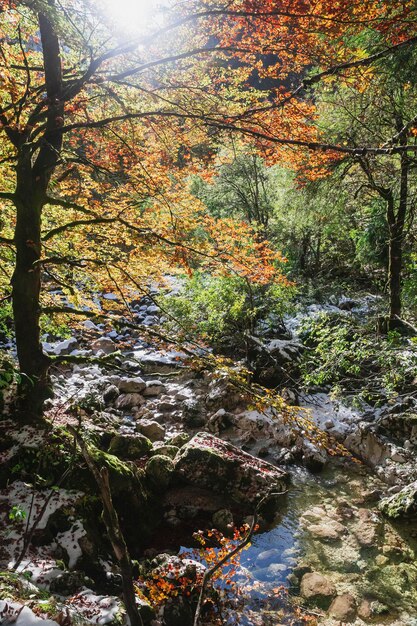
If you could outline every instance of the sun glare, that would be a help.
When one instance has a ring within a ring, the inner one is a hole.
[[[149,27],[160,20],[161,14],[160,8],[162,4],[156,0],[102,0],[103,7],[105,12],[110,19],[113,25],[121,34],[125,34],[129,36],[146,32]]]

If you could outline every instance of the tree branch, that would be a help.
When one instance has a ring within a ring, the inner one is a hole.
[[[259,511],[261,507],[266,501],[272,497],[280,496],[286,494],[288,490],[277,493],[271,493],[264,496],[256,506],[251,525],[246,537],[233,549],[210,568],[206,570],[203,577],[202,584],[196,609],[193,625],[195,626],[199,626],[202,606],[206,589],[209,581],[218,570],[228,561],[245,547],[250,542],[253,535],[254,534],[259,517]]]
[[[54,206],[60,206],[64,208],[72,209],[89,215],[93,215],[95,217],[99,217],[95,212],[74,202],[65,200],[64,199],[47,196],[46,199],[46,204]]]
[[[75,220],[50,230],[42,237],[42,241],[47,241],[58,234],[72,228],[75,228],[82,225],[88,225],[106,223],[113,223],[117,221],[117,218],[103,218],[95,217],[97,218]]]

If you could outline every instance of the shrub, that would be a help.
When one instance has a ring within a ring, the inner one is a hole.
[[[413,341],[405,338],[395,331],[391,331],[388,335],[378,335],[372,326],[359,323],[354,317],[327,314],[323,313],[313,320],[309,320],[304,328],[303,338],[309,349],[305,353],[302,365],[303,378],[306,385],[327,385],[338,395],[346,397],[355,396],[368,402],[385,401],[387,397],[392,397],[407,390],[417,375],[417,346]]]
[[[169,315],[168,325],[187,338],[202,339],[217,349],[229,347],[244,347],[246,334],[255,334],[261,331],[265,321],[272,325],[288,310],[291,298],[295,290],[291,286],[280,284],[265,285],[253,284],[236,275],[215,277],[202,273],[196,273],[188,281],[180,294],[165,296],[160,304]]]

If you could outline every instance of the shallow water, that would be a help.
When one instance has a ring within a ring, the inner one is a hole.
[[[369,503],[365,500],[375,498],[380,483],[362,467],[345,468],[326,469],[322,474],[313,475],[300,467],[292,470],[292,486],[284,499],[274,527],[255,536],[249,548],[241,552],[240,565],[234,579],[238,592],[235,608],[227,612],[227,622],[244,626],[291,624],[305,624],[296,617],[291,605],[302,606],[304,601],[299,597],[299,583],[293,572],[300,578],[304,567],[320,572],[336,585],[338,595],[348,592],[354,596],[359,607],[364,600],[372,603],[378,613],[368,623],[357,617],[354,624],[389,624],[393,626],[417,626],[417,529],[413,524],[393,525],[378,515],[374,502]],[[338,539],[319,539],[309,530],[337,518],[344,529]],[[309,606],[320,624],[341,624],[325,615],[326,611]],[[370,517],[364,526],[361,516]],[[366,532],[371,532],[371,538],[366,541]],[[314,514],[322,518],[314,520]]]

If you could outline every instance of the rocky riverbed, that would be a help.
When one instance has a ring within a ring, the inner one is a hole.
[[[417,603],[416,530],[410,521],[416,511],[417,494],[415,456],[417,433],[410,409],[416,403],[412,396],[377,410],[366,407],[360,411],[343,406],[322,392],[297,399],[310,413],[314,422],[361,461],[335,460],[301,432],[275,415],[250,409],[247,398],[225,377],[209,370],[187,368],[185,353],[151,346],[131,325],[116,330],[87,318],[74,336],[64,340],[45,336],[45,349],[54,354],[98,359],[97,363],[57,366],[52,374],[56,396],[48,408],[51,429],[17,428],[4,416],[2,427],[0,505],[3,518],[1,560],[3,569],[13,565],[22,549],[23,532],[37,520],[36,527],[15,579],[4,578],[0,614],[11,620],[18,610],[13,602],[22,592],[38,616],[50,615],[38,590],[45,588],[59,597],[55,613],[75,615],[84,623],[117,623],[122,613],[117,596],[121,586],[112,564],[110,547],[97,533],[103,528],[93,523],[101,509],[83,472],[58,487],[59,477],[71,461],[66,424],[80,426],[97,448],[100,460],[111,465],[119,510],[133,556],[139,560],[140,572],[152,572],[162,552],[181,561],[198,568],[192,532],[212,526],[227,534],[234,525],[240,525],[253,511],[257,501],[267,490],[287,491],[265,515],[250,548],[243,553],[234,576],[240,593],[225,606],[231,620],[242,625],[301,623],[303,611],[320,624],[385,624],[413,626]],[[303,347],[297,335],[297,319],[287,324],[294,334],[262,345],[278,368],[297,358]],[[159,323],[158,307],[145,297],[132,304],[135,322],[151,329]],[[190,623],[187,606],[179,616],[149,612],[145,602],[143,615],[155,624]],[[41,454],[62,450],[53,477],[42,476]],[[400,433],[389,427],[393,415],[405,415]],[[355,307],[343,301],[329,307],[355,315]],[[112,369],[99,360],[115,354]],[[317,308],[311,307],[304,314],[315,315]],[[292,390],[287,397],[296,399]]]

